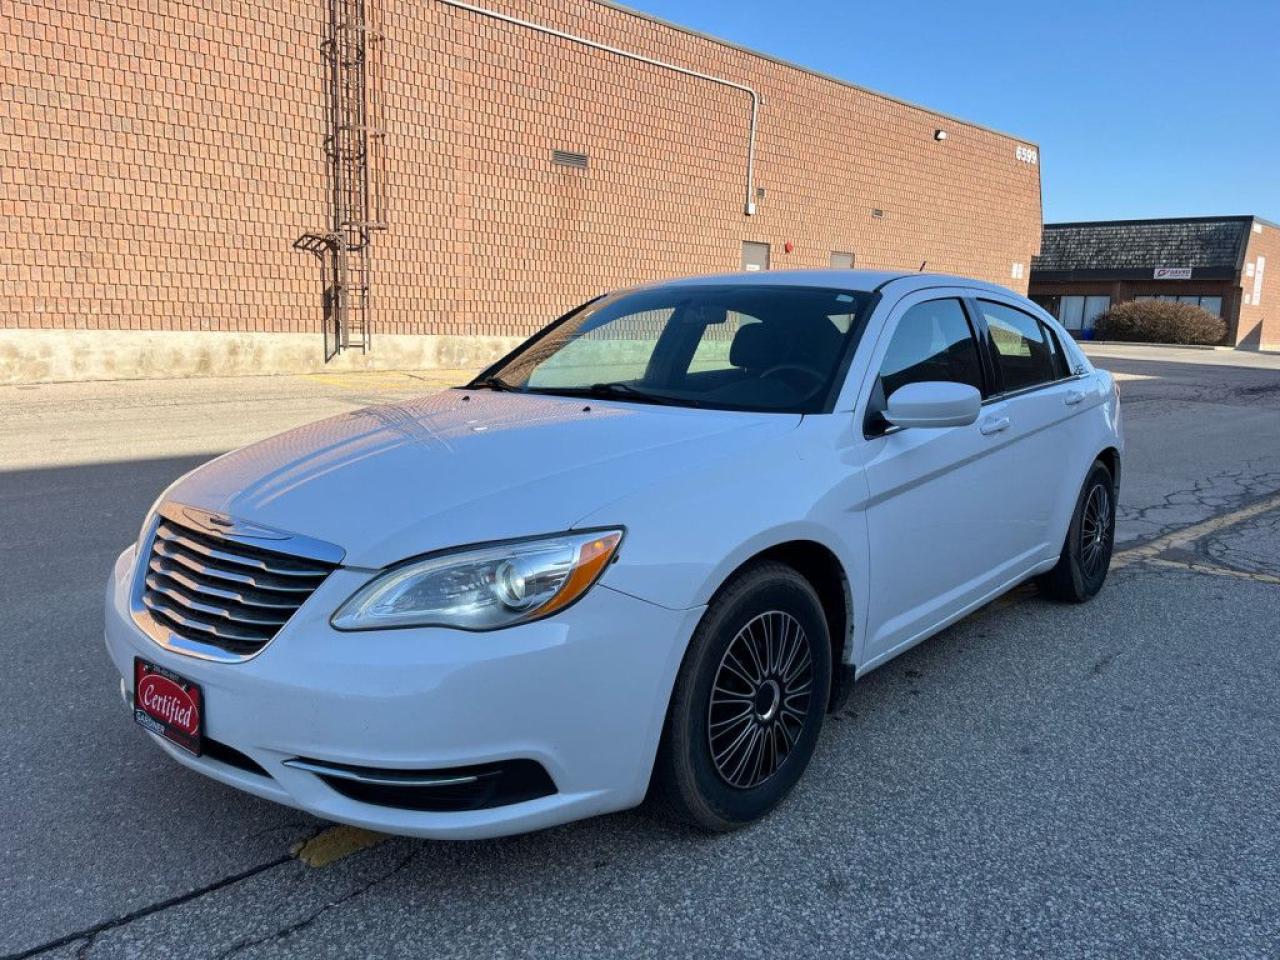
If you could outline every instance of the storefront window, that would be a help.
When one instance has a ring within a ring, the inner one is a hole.
[[[1085,300],[1083,315],[1084,321],[1083,330],[1092,331],[1098,317],[1109,310],[1111,303],[1111,296],[1087,296]]]
[[[1059,308],[1055,315],[1068,330],[1075,332],[1087,332],[1093,329],[1096,319],[1110,308],[1111,298],[1106,295],[1091,295],[1087,296],[1067,295],[1060,298]]]
[[[1083,316],[1085,297],[1081,296],[1062,296],[1058,318],[1065,328],[1071,331],[1079,331],[1083,329]]]

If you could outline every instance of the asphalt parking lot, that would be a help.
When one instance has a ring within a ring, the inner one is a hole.
[[[114,555],[134,537],[146,507],[171,479],[219,451],[331,412],[422,392],[442,384],[405,374],[0,388],[0,652],[0,805],[5,817],[0,872],[0,955],[15,957],[765,957],[1277,957],[1280,946],[1280,357],[1212,351],[1093,347],[1095,361],[1121,375],[1128,437],[1116,566],[1099,599],[1079,608],[1049,604],[1022,588],[867,677],[826,728],[813,766],[792,799],[760,826],[710,839],[629,812],[512,839],[458,844],[375,838],[248,797],[180,768],[148,743],[123,710],[100,637],[101,590]]]

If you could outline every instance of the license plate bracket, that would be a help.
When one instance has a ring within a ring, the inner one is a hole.
[[[201,756],[203,736],[203,695],[200,685],[172,671],[136,656],[134,660],[133,711],[135,721],[150,732],[163,737],[194,756]]]

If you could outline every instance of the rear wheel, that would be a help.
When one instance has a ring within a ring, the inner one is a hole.
[[[814,750],[830,693],[832,648],[822,607],[814,589],[794,568],[767,561],[742,572],[714,599],[696,630],[677,677],[654,771],[651,796],[675,817],[712,832],[739,828],[765,815],[787,795],[806,768]]]
[[[1115,490],[1112,476],[1106,465],[1099,461],[1093,464],[1080,493],[1065,543],[1057,565],[1051,570],[1037,579],[1038,587],[1047,597],[1067,602],[1084,602],[1096,595],[1105,581],[1114,546],[1115,518]]]

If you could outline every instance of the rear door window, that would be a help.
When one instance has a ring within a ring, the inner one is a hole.
[[[988,300],[979,300],[980,308],[987,325],[996,363],[1002,379],[1004,392],[1013,392],[1056,381],[1067,375],[1068,365],[1056,338],[1051,329],[1037,318],[1018,309]]]

